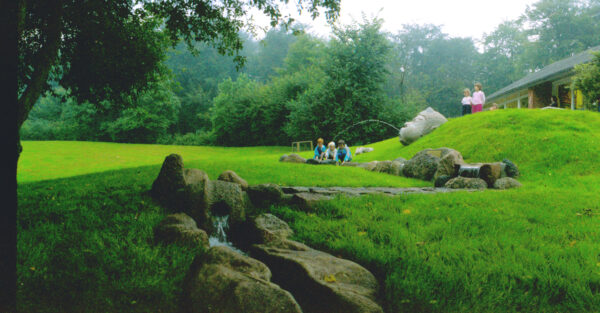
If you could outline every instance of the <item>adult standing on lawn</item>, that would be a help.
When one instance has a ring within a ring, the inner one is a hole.
[[[475,91],[473,94],[471,102],[472,104],[472,113],[474,113],[481,112],[484,104],[485,104],[485,95],[483,91],[482,90],[482,84],[478,82],[474,84]]]

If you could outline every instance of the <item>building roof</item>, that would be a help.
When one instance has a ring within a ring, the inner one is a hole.
[[[556,62],[549,65],[536,72],[532,73],[517,81],[499,90],[488,97],[489,100],[501,97],[517,90],[527,88],[550,80],[556,78],[568,75],[575,65],[590,62],[593,58],[592,51],[600,51],[600,46],[595,46],[583,52]]]

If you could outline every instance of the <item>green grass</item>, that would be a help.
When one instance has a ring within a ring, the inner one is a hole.
[[[376,151],[356,157],[356,161],[387,160],[401,156],[408,158],[424,148],[448,147],[460,150],[467,161],[499,161],[507,157],[519,165],[523,187],[516,190],[391,197],[377,196],[338,199],[320,204],[316,213],[306,214],[282,206],[269,209],[290,223],[300,241],[354,260],[370,269],[383,285],[382,297],[389,312],[600,312],[600,113],[550,110],[499,110],[453,119],[434,132],[407,147],[402,147],[397,138],[371,145]],[[175,152],[183,155],[185,166],[203,169],[214,179],[222,170],[233,169],[252,184],[270,182],[287,185],[404,186],[432,184],[355,168],[282,164],[276,161],[288,148],[276,147],[241,148],[187,147],[70,142],[26,142],[19,165],[18,260],[18,302],[22,312],[97,312],[175,312],[180,296],[182,278],[194,255],[203,251],[187,251],[179,247],[155,246],[152,242],[152,228],[166,214],[146,195],[165,155]]]
[[[398,187],[419,186],[430,186],[431,183],[400,177],[369,172],[358,168],[327,166],[308,166],[304,164],[278,163],[280,155],[291,153],[287,147],[262,147],[240,148],[206,147],[127,144],[86,142],[63,142],[57,141],[35,142],[24,141],[23,145],[24,149],[18,166],[18,183],[26,183],[129,168],[152,165],[148,170],[157,174],[164,159],[168,154],[177,153],[181,155],[186,167],[203,169],[214,180],[225,170],[233,170],[251,184],[272,183],[283,185],[312,186],[394,186]],[[313,152],[302,152],[303,157],[311,157]]]

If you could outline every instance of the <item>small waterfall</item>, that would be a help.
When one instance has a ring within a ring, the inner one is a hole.
[[[458,172],[458,176],[466,177],[471,178],[479,178],[480,176],[480,170],[481,166],[479,165],[461,165]]]
[[[210,235],[209,240],[209,247],[218,246],[226,246],[239,253],[246,255],[244,252],[234,247],[232,243],[227,239],[227,232],[229,228],[229,224],[228,221],[229,215],[222,216],[212,216],[214,230],[212,234]]]

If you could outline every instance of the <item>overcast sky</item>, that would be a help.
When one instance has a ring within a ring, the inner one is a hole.
[[[494,30],[496,26],[504,21],[515,19],[523,13],[528,5],[534,4],[537,0],[443,0],[341,0],[341,12],[338,21],[346,25],[354,20],[361,21],[363,11],[367,17],[376,16],[384,20],[383,30],[394,33],[398,31],[403,24],[431,24],[442,25],[442,30],[453,37],[471,37],[476,40],[481,39],[484,33],[488,33]],[[325,37],[329,36],[330,29],[323,16],[313,21],[306,12],[299,17],[294,6],[294,1],[290,1],[289,9],[285,10],[286,13],[291,13],[294,18],[302,23],[311,25],[311,33]],[[255,21],[264,27],[268,27],[268,20],[255,11],[253,11]],[[259,38],[265,35],[259,33]]]

